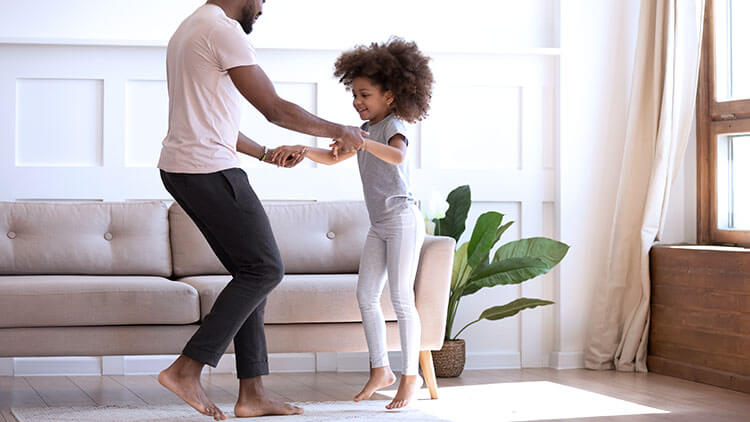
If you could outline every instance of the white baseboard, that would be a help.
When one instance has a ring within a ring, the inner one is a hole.
[[[519,352],[473,352],[467,353],[465,369],[471,370],[486,369],[497,369],[520,368],[521,357]],[[369,361],[367,353],[338,353],[337,372],[360,372],[369,370]],[[399,371],[402,367],[401,352],[389,352],[389,356],[390,364],[394,371]]]
[[[157,374],[169,366],[179,355],[152,355],[150,356],[123,356],[123,375],[144,375]],[[207,371],[204,367],[204,373]]]
[[[78,375],[130,375],[155,374],[167,367],[176,359],[177,355],[155,355],[151,356],[60,357],[26,358],[0,358],[0,375],[5,376]],[[369,370],[369,360],[367,352],[359,353],[311,353],[273,354],[269,355],[270,372],[361,372]],[[519,352],[469,352],[467,355],[466,370],[521,368],[521,357]],[[554,352],[550,356],[550,367],[560,369],[579,368],[583,366],[583,352],[569,353]],[[236,373],[234,353],[222,356],[216,368],[205,367],[204,373]],[[401,352],[389,352],[390,365],[398,372],[402,366]]]
[[[550,355],[549,367],[562,370],[567,369],[576,369],[584,367],[584,356],[583,351],[579,351],[575,352],[552,352]]]
[[[338,360],[337,353],[316,353],[316,372],[336,372],[338,369]]]
[[[337,353],[336,372],[352,372],[369,371],[369,359],[368,355],[365,351],[364,353]]]
[[[359,352],[355,353],[337,353],[336,372],[368,372],[370,365],[369,356],[367,352]],[[401,352],[389,352],[388,355],[389,363],[392,369],[397,372],[401,370],[402,366]]]
[[[220,358],[219,362],[215,368],[207,367],[206,369],[209,373],[213,374],[230,373],[236,373],[236,363],[234,354],[225,354]]]
[[[272,372],[315,372],[316,368],[316,362],[315,353],[301,353],[299,354],[273,354],[269,355],[269,370]]]
[[[465,369],[470,370],[493,369],[513,369],[521,367],[521,356],[519,352],[467,352]]]
[[[45,376],[66,375],[70,376],[97,375],[101,374],[101,357],[72,357],[28,358],[14,358],[14,363],[13,374],[16,376]]]
[[[102,366],[101,371],[102,375],[124,375],[125,369],[124,356],[102,356],[101,358]]]
[[[315,353],[296,353],[294,354],[269,354],[269,368],[271,372],[315,372],[316,368]],[[164,356],[128,356],[124,357],[125,366],[123,374],[155,374],[167,367],[177,358],[177,355],[166,355]],[[215,368],[207,366],[204,369],[204,373],[220,374],[225,373],[231,374],[236,373],[236,363],[234,354],[224,354]]]
[[[0,358],[0,376],[14,376],[14,358]]]

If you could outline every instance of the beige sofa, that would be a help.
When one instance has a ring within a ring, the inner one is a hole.
[[[81,203],[0,202],[0,357],[178,354],[211,307],[217,295],[231,278],[187,215],[178,205],[155,202]],[[355,294],[359,258],[369,224],[363,202],[332,202],[296,204],[264,204],[278,242],[287,274],[268,299],[265,317],[269,353],[333,352],[362,352],[367,350]],[[422,350],[420,362],[433,399],[438,396],[429,350],[439,349],[442,344],[454,245],[453,238],[427,236],[422,252],[415,286],[416,302],[422,321]],[[387,321],[389,348],[398,351],[397,325],[386,287],[382,302]]]

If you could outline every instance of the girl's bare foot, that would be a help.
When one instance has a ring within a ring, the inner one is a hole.
[[[395,382],[396,378],[389,366],[382,366],[384,367],[372,368],[370,370],[370,377],[368,381],[361,392],[354,397],[354,401],[357,402],[368,399],[378,390],[391,385]]]
[[[295,415],[303,413],[303,409],[299,407],[283,402],[270,399],[266,394],[263,386],[261,376],[240,379],[240,383],[238,400],[235,406],[234,411],[236,417],[250,417],[278,415]]]
[[[396,395],[392,401],[385,407],[388,409],[396,409],[405,407],[412,401],[423,384],[423,379],[418,375],[406,376],[402,375],[399,387]]]
[[[200,382],[200,375],[203,364],[181,354],[180,357],[168,368],[158,374],[158,382],[175,394],[188,404],[202,414],[213,417],[216,420],[225,420],[226,417],[220,409],[208,398]]]

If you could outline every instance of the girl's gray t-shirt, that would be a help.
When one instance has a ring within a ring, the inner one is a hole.
[[[386,162],[365,151],[358,151],[357,156],[366,205],[372,224],[382,221],[394,211],[399,210],[414,200],[410,190],[410,173],[409,162],[405,159],[400,165],[394,165]],[[387,145],[389,140],[396,134],[402,134],[408,146],[408,141],[404,124],[390,113],[385,119],[373,125],[366,121],[361,128],[369,133],[368,139]]]

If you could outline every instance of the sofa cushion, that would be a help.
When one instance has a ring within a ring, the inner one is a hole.
[[[0,327],[77,326],[129,325],[152,324],[190,324],[198,321],[200,317],[200,307],[198,293],[194,288],[186,284],[159,277],[89,276],[2,276],[0,280]]]
[[[265,324],[362,322],[356,298],[357,274],[337,274],[335,275],[287,275],[268,297],[265,314]],[[207,315],[218,295],[230,280],[232,276],[196,276],[179,279],[179,281],[193,286],[200,294],[201,306],[201,319]],[[386,320],[395,322],[396,318],[390,299],[389,290],[387,284],[380,299]]]
[[[269,218],[287,274],[357,273],[360,256],[369,226],[367,212],[363,202],[324,202],[320,203],[286,204],[264,203],[264,207]],[[175,276],[207,275],[224,274],[228,273],[210,248],[206,240],[183,209],[175,202],[169,209],[170,232]]]
[[[159,201],[143,202],[95,203],[11,202],[0,202],[0,274],[50,274],[129,275],[170,276],[171,272],[171,258],[166,204]]]

